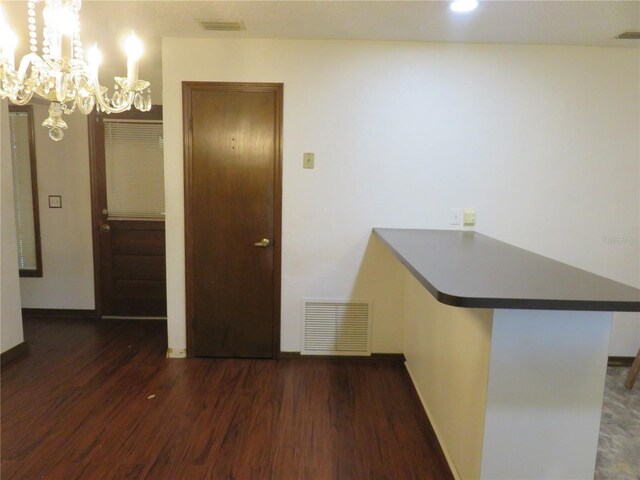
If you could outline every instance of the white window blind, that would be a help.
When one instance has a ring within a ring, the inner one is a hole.
[[[14,195],[18,252],[18,262],[20,270],[37,270],[36,239],[34,220],[31,167],[29,132],[29,118],[27,112],[9,112],[11,157],[12,161]]]
[[[140,121],[104,119],[107,202],[109,218],[150,219],[164,219],[163,131],[161,121]]]

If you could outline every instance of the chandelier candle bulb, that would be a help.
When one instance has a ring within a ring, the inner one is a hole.
[[[2,50],[2,54],[0,58],[4,58],[8,63],[9,67],[15,69],[15,51],[17,44],[17,37],[12,31],[7,28],[1,35],[0,40],[0,47]],[[0,27],[5,28],[6,26],[0,24]]]
[[[127,64],[127,80],[128,80],[130,84],[136,81],[138,77],[138,61],[132,57],[128,57]]]
[[[88,66],[91,73],[93,77],[92,79],[97,81],[98,77],[98,72],[100,65],[102,61],[102,54],[95,43],[89,50],[87,56],[88,54]]]
[[[73,37],[74,36],[70,35],[66,37],[68,38],[68,47],[69,55],[69,59],[73,59],[74,58],[74,54]]]
[[[127,54],[127,79],[130,84],[138,80],[138,62],[142,54],[143,48],[142,44],[133,31],[125,43],[125,47]]]
[[[8,44],[7,49],[7,58],[10,67],[15,69],[15,55],[16,39],[15,35],[11,32],[10,36],[14,37],[9,41],[13,40],[13,44]]]
[[[58,33],[50,38],[50,54],[53,60],[61,60],[62,46],[61,47],[62,40],[62,36]]]

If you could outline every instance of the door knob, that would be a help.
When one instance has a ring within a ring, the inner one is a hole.
[[[261,241],[254,243],[254,246],[259,247],[266,247],[270,246],[271,243],[269,239],[265,238],[264,237]]]
[[[100,225],[100,231],[103,233],[109,232],[110,230],[111,229],[109,224],[104,224]]]

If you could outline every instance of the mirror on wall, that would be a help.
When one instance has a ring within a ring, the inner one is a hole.
[[[42,265],[40,241],[35,142],[33,123],[33,111],[31,106],[9,106],[9,124],[12,167],[18,254],[18,263],[20,276],[27,277],[42,277]]]

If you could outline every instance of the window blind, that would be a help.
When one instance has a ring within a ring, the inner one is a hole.
[[[157,121],[138,121],[111,119],[104,119],[107,204],[109,218],[140,219],[164,219],[164,180],[163,157],[163,138],[162,123]]]
[[[29,133],[29,118],[27,112],[10,112],[9,116],[11,156],[13,172],[13,181],[18,253],[18,264],[20,270],[37,270],[36,239],[34,220]]]

